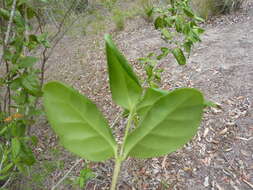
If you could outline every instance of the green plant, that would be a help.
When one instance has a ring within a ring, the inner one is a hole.
[[[38,107],[39,98],[43,95],[41,89],[44,81],[45,65],[51,54],[53,49],[63,36],[61,32],[68,14],[66,13],[59,26],[56,33],[51,36],[52,47],[50,46],[48,33],[44,32],[44,24],[41,19],[42,14],[42,10],[47,4],[48,0],[3,0],[0,6],[0,43],[2,48],[0,60],[0,141],[0,188],[7,187],[18,172],[25,174],[29,173],[31,165],[36,161],[31,148],[36,144],[36,137],[32,136],[30,130],[31,126],[35,123],[35,118],[39,116],[42,112]],[[41,60],[33,55],[41,55]]]
[[[31,149],[32,142],[35,146],[36,138],[29,135],[29,128],[34,122],[34,118],[42,112],[37,107],[37,100],[42,94],[41,90],[42,84],[39,77],[45,72],[35,67],[35,63],[39,62],[37,57],[31,56],[37,48],[49,47],[46,33],[33,34],[31,29],[30,22],[38,16],[38,9],[32,6],[27,1],[15,0],[6,0],[3,4],[4,6],[0,8],[1,32],[1,38],[0,42],[3,48],[3,53],[0,62],[0,67],[5,67],[5,72],[1,73],[0,82],[0,87],[1,91],[0,96],[0,139],[1,143],[0,150],[0,180],[5,182],[3,186],[7,186],[10,181],[18,171],[25,173],[29,172],[29,167],[35,162],[35,158]]]
[[[125,16],[123,11],[118,9],[119,8],[115,8],[114,10],[113,8],[112,14],[113,12],[112,20],[114,21],[116,28],[118,31],[122,31],[124,29],[125,25]]]
[[[86,166],[86,168],[85,166],[82,170],[81,168],[80,175],[76,178],[75,183],[76,184],[82,189],[85,187],[88,181],[95,177],[95,175],[91,169]]]
[[[205,102],[202,93],[195,89],[189,88],[185,88],[177,89],[171,92],[154,88],[143,89],[138,78],[125,58],[119,51],[112,41],[110,36],[106,34],[106,50],[110,87],[113,101],[125,109],[129,112],[128,118],[122,143],[117,145],[110,128],[106,120],[94,104],[86,97],[67,85],[55,81],[47,83],[43,88],[44,96],[44,105],[48,119],[51,125],[60,138],[60,142],[66,149],[86,159],[93,161],[103,161],[113,157],[115,160],[115,167],[111,186],[111,190],[115,190],[122,162],[129,157],[140,158],[149,158],[161,156],[175,151],[180,148],[194,136],[201,121],[202,113],[205,106]],[[137,121],[133,122],[136,117]]]
[[[153,0],[141,0],[140,3],[144,13],[144,17],[148,22],[152,22],[153,20],[153,13],[155,5],[154,4]]]
[[[159,61],[168,56],[168,54],[172,54],[176,60],[179,65],[185,65],[187,60],[185,55],[187,54],[189,56],[192,48],[194,44],[201,41],[200,36],[204,31],[204,28],[199,27],[199,23],[204,21],[196,15],[194,13],[191,9],[189,4],[189,0],[170,0],[170,4],[166,7],[158,7],[153,9],[154,17],[155,15],[154,25],[156,29],[160,32],[162,39],[166,42],[167,46],[161,47],[160,50],[161,50],[159,54],[151,53],[145,57],[139,58],[139,63],[143,65],[146,73],[146,77],[145,80],[150,87],[158,87],[161,79],[161,74],[163,70],[159,68]]]
[[[117,0],[102,0],[103,5],[110,10],[112,10],[117,2]]]

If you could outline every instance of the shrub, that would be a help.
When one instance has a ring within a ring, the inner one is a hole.
[[[123,11],[116,8],[112,11],[113,14],[112,19],[115,24],[116,28],[118,31],[122,31],[125,27],[125,16]]]

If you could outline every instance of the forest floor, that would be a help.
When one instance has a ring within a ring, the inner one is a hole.
[[[203,37],[203,41],[194,48],[186,66],[178,66],[170,56],[160,64],[165,70],[162,76],[162,88],[169,90],[179,87],[192,87],[200,89],[205,94],[206,98],[219,103],[219,108],[210,108],[205,112],[203,121],[196,137],[182,149],[165,157],[143,160],[129,159],[123,164],[119,185],[119,189],[153,190],[164,189],[193,190],[248,190],[253,189],[253,7],[228,15],[213,19],[205,25],[206,31]],[[89,37],[65,37],[56,49],[48,64],[47,73],[47,80],[59,80],[70,84],[93,100],[112,124],[120,110],[111,100],[108,84],[104,51],[103,35]],[[125,30],[121,32],[113,32],[113,37],[129,61],[134,65],[137,72],[141,74],[141,69],[135,64],[137,59],[146,55],[151,52],[156,52],[164,43],[160,38],[160,34],[154,30],[152,25],[140,19],[128,21]],[[60,148],[61,152],[57,151],[57,139],[43,117],[34,129],[34,134],[39,137],[39,146],[35,151],[39,158],[39,163],[56,161],[63,165],[49,174],[43,182],[41,189],[47,189],[57,182],[73,164],[77,158]],[[108,189],[110,183],[113,167],[113,160],[102,163],[88,163],[98,177],[88,182],[86,189]],[[124,121],[120,121],[114,126],[119,138],[122,133]],[[75,189],[64,182],[59,189]],[[31,180],[29,187],[31,189],[40,189]],[[34,175],[42,172],[42,168],[37,167],[34,171]],[[79,171],[80,165],[75,170],[73,175]],[[20,186],[20,189],[28,189]]]

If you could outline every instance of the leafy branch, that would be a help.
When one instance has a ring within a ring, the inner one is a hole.
[[[93,161],[103,161],[113,157],[115,160],[115,166],[111,186],[111,190],[116,189],[117,180],[120,172],[122,162],[130,156],[137,158],[148,158],[162,156],[177,150],[190,140],[196,133],[201,120],[203,110],[205,106],[205,102],[202,93],[195,89],[187,88],[178,89],[171,92],[153,88],[143,89],[140,84],[138,78],[125,58],[119,51],[113,42],[110,36],[106,35],[106,50],[110,87],[113,101],[130,112],[121,145],[117,144],[105,119],[94,104],[86,97],[67,85],[55,81],[47,83],[43,88],[44,94],[44,105],[48,119],[55,132],[59,135],[61,143],[65,148],[85,159]],[[136,115],[139,121],[136,124],[132,122]]]

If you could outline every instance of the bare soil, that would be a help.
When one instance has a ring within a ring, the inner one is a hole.
[[[194,87],[203,91],[207,99],[213,100],[219,104],[221,108],[211,108],[206,111],[202,124],[196,137],[182,149],[165,157],[143,160],[127,159],[122,169],[119,189],[155,190],[164,189],[193,190],[248,190],[253,189],[253,55],[253,11],[252,7],[246,10],[212,20],[205,26],[206,32],[203,37],[203,42],[195,47],[187,65],[182,67],[177,65],[171,57],[163,61],[161,67],[165,68],[162,78],[162,88],[169,90],[180,87]],[[104,51],[104,43],[102,35],[87,37],[65,37],[55,51],[48,65],[47,74],[47,80],[60,80],[73,86],[96,102],[99,107],[112,124],[119,111],[119,107],[112,103],[108,86],[108,79]],[[153,51],[157,51],[163,44],[159,34],[151,25],[141,19],[129,21],[124,32],[111,32],[120,48],[135,67],[137,72],[141,74],[141,70],[135,63],[137,58],[144,56]],[[50,153],[51,149],[58,147],[56,139],[43,117],[33,132],[39,137],[39,147],[35,150],[40,162],[55,159],[55,155]],[[108,189],[110,183],[113,167],[113,161],[108,161],[104,163],[90,163],[97,176],[87,184],[86,189]],[[46,180],[43,189],[49,189],[54,183],[58,181],[77,159],[63,150],[58,159],[64,161],[65,165],[64,170],[56,170]],[[115,125],[117,137],[121,138],[124,120]],[[58,189],[76,189],[63,183],[64,184]],[[78,167],[73,174],[78,172]]]

